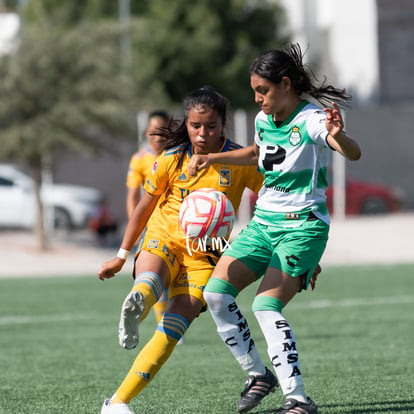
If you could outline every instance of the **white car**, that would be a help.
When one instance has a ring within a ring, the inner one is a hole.
[[[45,211],[51,212],[55,227],[62,228],[83,228],[87,226],[88,220],[94,213],[102,197],[102,193],[97,189],[88,187],[66,184],[43,184],[41,191],[41,196],[45,207]],[[0,227],[9,228],[33,228],[36,222],[36,207],[33,181],[31,177],[18,167],[12,164],[0,164]]]

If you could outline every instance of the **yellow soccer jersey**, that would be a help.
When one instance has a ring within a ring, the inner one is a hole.
[[[137,188],[144,184],[147,177],[151,172],[152,167],[156,158],[156,155],[150,146],[146,146],[146,147],[137,152],[131,157],[128,170],[126,182],[126,186],[129,188]]]
[[[159,195],[165,193],[165,197],[152,214],[149,230],[153,226],[164,233],[169,239],[180,246],[185,246],[185,235],[180,226],[178,219],[180,207],[184,198],[192,191],[203,188],[213,188],[226,194],[232,203],[235,210],[239,207],[244,189],[248,188],[257,193],[263,184],[263,175],[258,171],[257,166],[242,166],[223,164],[213,164],[209,168],[199,171],[196,177],[190,177],[188,173],[188,164],[192,154],[192,147],[190,143],[187,148],[181,168],[177,168],[179,158],[182,153],[183,145],[165,151],[156,160],[144,186],[145,191],[154,195]],[[226,139],[220,152],[226,152],[241,148],[241,146]]]

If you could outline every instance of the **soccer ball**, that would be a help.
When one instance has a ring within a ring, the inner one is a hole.
[[[204,238],[209,239],[228,238],[233,228],[235,213],[231,202],[225,194],[219,191],[208,188],[204,188],[192,192],[184,199],[179,211],[179,222],[186,236],[191,239]]]

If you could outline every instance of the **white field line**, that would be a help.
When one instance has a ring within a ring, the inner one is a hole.
[[[414,296],[394,296],[396,297],[364,298],[353,298],[338,300],[322,300],[312,301],[308,303],[300,304],[293,304],[289,305],[289,309],[312,309],[333,308],[344,307],[367,306],[389,305],[393,305],[414,303]],[[86,320],[99,318],[99,314],[85,313],[64,313],[66,314],[48,315],[10,315],[0,316],[0,326],[14,325],[19,324],[26,324],[58,322],[68,322],[76,320]]]
[[[341,299],[335,300],[323,299],[302,304],[294,304],[288,305],[290,309],[312,309],[331,308],[346,307],[365,306],[388,305],[414,303],[414,296],[410,295],[404,296],[387,297],[369,298],[353,298]]]
[[[96,319],[96,314],[81,313],[77,314],[71,313],[64,313],[66,314],[46,315],[10,315],[0,316],[0,326],[20,324],[46,323],[55,322],[65,322],[77,320],[83,320]]]

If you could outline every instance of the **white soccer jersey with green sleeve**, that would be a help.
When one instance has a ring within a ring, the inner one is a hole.
[[[311,211],[324,222],[329,223],[329,216],[326,206],[327,172],[331,150],[326,140],[328,134],[325,125],[326,114],[317,106],[304,100],[290,116],[280,125],[276,126],[271,115],[267,115],[262,111],[257,114],[255,121],[255,142],[260,151],[259,158],[259,168],[264,176],[264,183],[259,195],[253,220],[268,225],[275,224],[275,218],[282,217],[274,213],[297,213]],[[286,220],[286,226],[296,225],[290,220]]]

